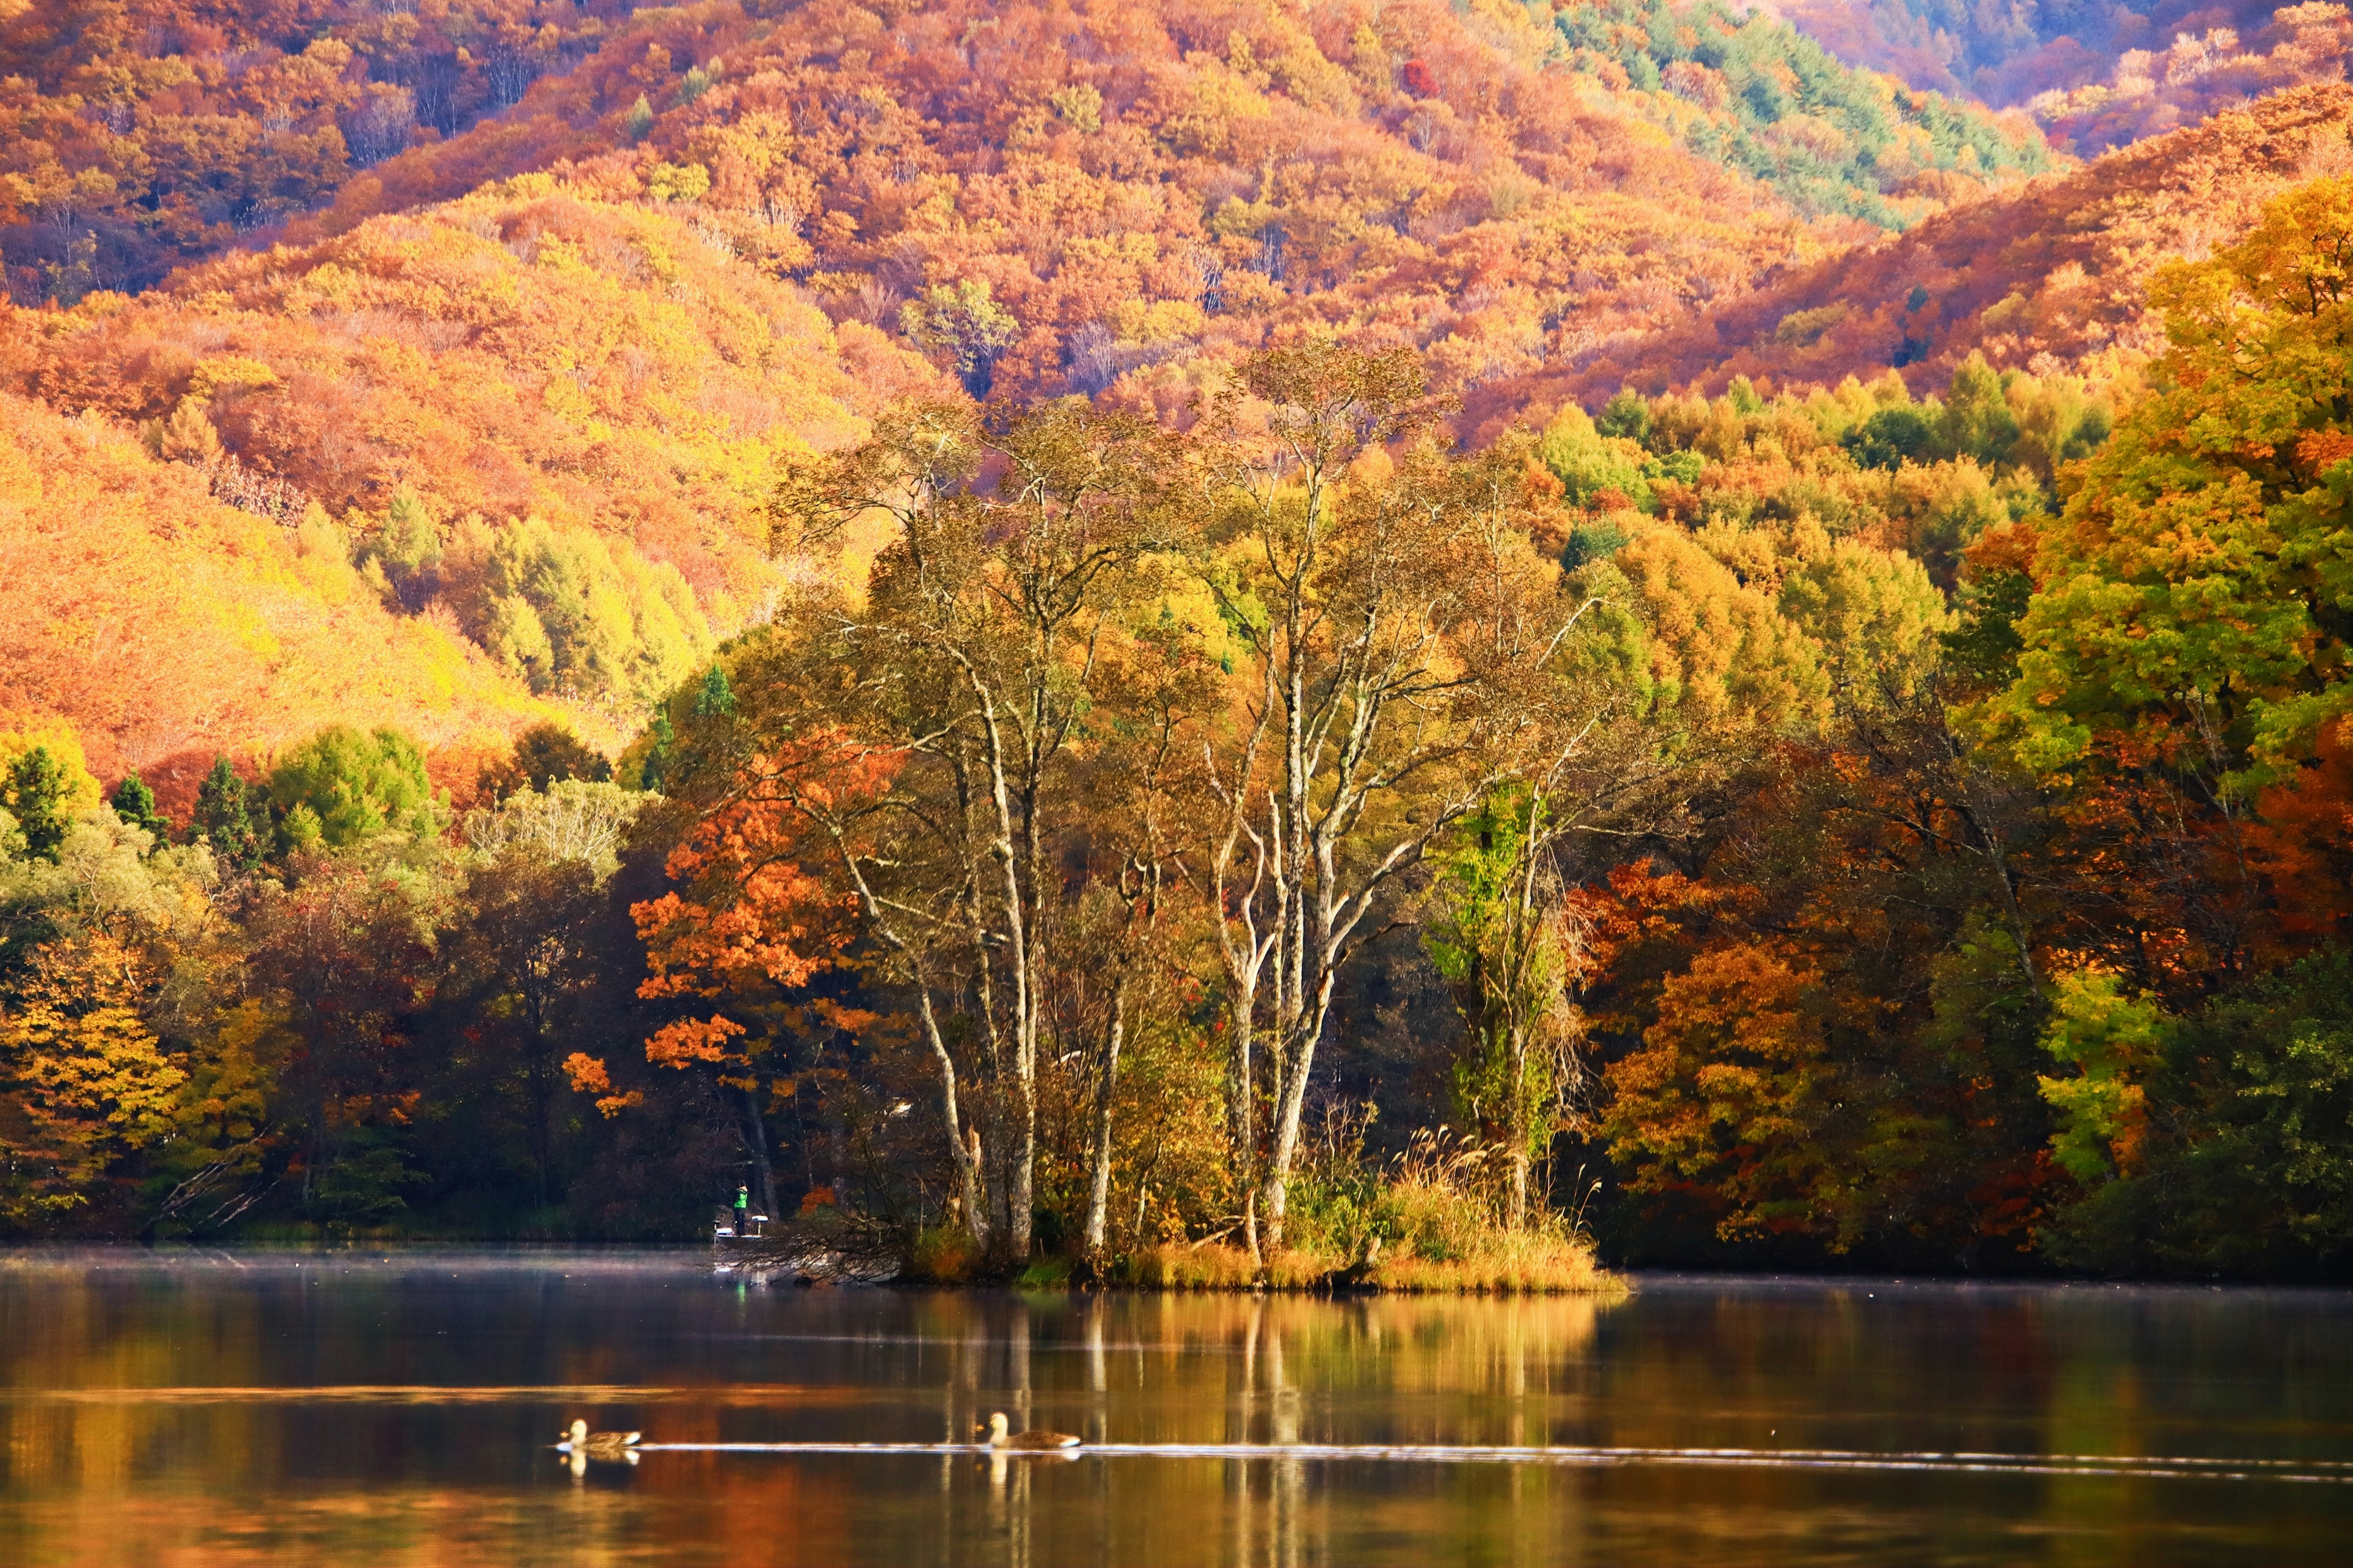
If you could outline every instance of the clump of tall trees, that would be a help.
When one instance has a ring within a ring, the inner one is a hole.
[[[1174,417],[1105,400],[902,402],[860,443],[794,466],[766,515],[792,592],[670,689],[618,758],[542,729],[463,778],[396,732],[336,727],[265,759],[223,760],[177,819],[133,777],[103,791],[59,726],[0,728],[0,1215],[12,1228],[212,1234],[279,1226],[620,1236],[683,1234],[740,1184],[772,1215],[831,1209],[892,1231],[934,1272],[1013,1271],[1051,1256],[1142,1279],[1364,1277],[1408,1261],[1432,1279],[1543,1278],[1526,1260],[1586,1226],[1625,1258],[2312,1273],[2340,1268],[2353,1223],[2346,1048],[2348,510],[2353,493],[2345,264],[2353,186],[2326,179],[2294,191],[2243,244],[2159,275],[2171,346],[2136,379],[2100,384],[1965,362],[1935,398],[1877,384],[1617,398],[1461,451],[1414,359],[1303,335],[1243,357]]]

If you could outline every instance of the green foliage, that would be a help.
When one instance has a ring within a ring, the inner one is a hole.
[[[1591,562],[1606,559],[1628,542],[1630,536],[1616,522],[1605,519],[1598,521],[1581,522],[1572,528],[1561,552],[1560,560],[1564,571],[1573,572]]]
[[[427,775],[423,753],[412,740],[386,728],[365,733],[349,725],[331,725],[280,756],[271,772],[269,789],[271,801],[284,816],[280,834],[291,847],[317,841],[336,848],[350,846],[391,831],[426,837],[439,831],[444,809]]]
[[[2230,1044],[2237,1090],[2226,1112],[2236,1125],[2211,1148],[2201,1150],[2199,1164],[2272,1194],[2286,1242],[2318,1258],[2339,1255],[2353,1245],[2353,954],[2325,952],[2306,958],[2272,984],[2215,1010],[2215,1033]],[[2211,1239],[2227,1244],[2228,1230]]]
[[[1915,407],[1901,406],[1875,411],[1844,438],[1843,444],[1862,468],[1894,469],[1907,461],[1922,459],[1929,454],[1935,438],[1935,426],[1928,414]]]
[[[516,738],[510,760],[483,770],[481,787],[499,799],[522,788],[544,792],[554,783],[571,780],[602,783],[613,778],[611,760],[582,742],[569,729],[552,721],[530,726]]]
[[[135,771],[124,776],[107,803],[123,821],[150,834],[158,847],[169,840],[172,825],[158,812],[154,794]]]
[[[312,1176],[307,1212],[335,1232],[382,1226],[407,1207],[403,1191],[427,1184],[430,1179],[414,1167],[399,1138],[389,1129],[364,1125],[346,1132],[333,1156]]]
[[[1648,401],[1630,388],[1624,388],[1612,396],[1594,423],[1599,435],[1642,443],[1649,437],[1651,420]]]
[[[1942,638],[1951,625],[1944,598],[1920,563],[1843,539],[1788,574],[1779,599],[1779,609],[1817,646],[1822,668],[1851,708],[1881,707],[1906,700],[1925,689],[1942,655]]]
[[[667,775],[674,762],[677,746],[675,731],[666,710],[657,710],[649,732],[649,742],[642,762],[639,778],[639,789],[659,793],[664,786]]]
[[[697,718],[726,718],[736,711],[736,700],[724,668],[714,662],[698,691],[694,710]]]
[[[670,689],[709,650],[711,633],[688,585],[674,566],[649,563],[632,550],[617,550],[596,533],[527,519],[493,530],[472,521],[460,531],[462,560],[451,563],[464,615],[489,652],[527,679],[534,691],[590,698],[624,696],[642,700]]]
[[[16,756],[0,787],[0,803],[10,814],[28,856],[57,861],[70,821],[70,798],[72,781],[66,767],[47,744],[36,744]]]
[[[397,487],[381,522],[357,549],[356,564],[379,570],[396,604],[411,612],[420,610],[434,593],[442,559],[441,533],[422,499],[406,483]]]
[[[1654,111],[1688,148],[1771,184],[1803,212],[1856,216],[1889,228],[1904,228],[1918,213],[1905,201],[1904,180],[1925,168],[1962,172],[1974,176],[2043,172],[2052,162],[2040,138],[2006,132],[1986,110],[1847,67],[1788,24],[1762,12],[1742,15],[1717,0],[1579,0],[1558,12],[1556,24],[1579,68],[1591,73],[1612,62],[1635,88],[1664,98]]]
[[[2325,949],[2179,1020],[2131,1019],[2126,1032],[2141,1039],[2168,1036],[2171,1048],[2161,1055],[2136,1052],[2145,1118],[2126,1160],[2104,1160],[2096,1129],[2072,1121],[2068,1131],[2086,1133],[2073,1159],[2093,1189],[2058,1216],[2046,1239],[2052,1257],[2064,1263],[2121,1272],[2166,1269],[2292,1277],[2337,1269],[2353,1249],[2353,954]],[[2092,1113],[2106,1125],[2131,1124],[2104,1101]]]
[[[2166,316],[2169,346],[2158,366],[2158,389],[2132,410],[2088,469],[2037,561],[2041,586],[2019,626],[2025,644],[2019,678],[1997,716],[2021,763],[2046,775],[2072,776],[2104,746],[2129,734],[2206,777],[2208,789],[2244,790],[2280,775],[2332,716],[2353,710],[2347,612],[2353,607],[2353,178],[2318,179],[2274,201],[2247,239],[2204,262],[2174,264],[2159,273],[2150,293]]]
[[[995,300],[989,281],[967,279],[928,289],[920,299],[907,302],[901,311],[901,329],[919,346],[944,354],[967,391],[975,397],[987,397],[992,386],[997,362],[1018,337],[1018,324],[1009,311]]]
[[[1980,353],[1973,353],[1953,372],[1936,426],[1937,454],[1944,457],[1968,456],[1989,464],[2007,455],[2020,435],[2019,424],[2006,402],[2001,378],[1993,372]]]
[[[623,132],[631,142],[642,141],[653,126],[655,116],[646,95],[640,92],[624,117]]]
[[[1630,505],[1648,510],[1652,497],[1644,469],[1644,456],[1639,444],[1627,437],[1603,435],[1583,410],[1573,405],[1564,409],[1545,429],[1536,444],[1536,456],[1565,488],[1569,500],[1581,504],[1611,490]]]
[[[267,851],[268,806],[266,798],[257,795],[224,757],[217,757],[206,778],[200,784],[191,820],[191,839],[207,846],[223,868],[237,871],[251,871],[259,865]]]
[[[2041,1043],[2048,1055],[2074,1070],[2071,1076],[2040,1078],[2042,1095],[2061,1119],[2050,1142],[2055,1158],[2080,1183],[2091,1186],[2134,1160],[2145,1133],[2147,1094],[2141,1079],[2158,1064],[2174,1037],[2176,1024],[2151,995],[2126,995],[2116,975],[2100,971],[2081,971],[2060,978],[2052,998],[2052,1015]]]
[[[1436,859],[1438,910],[1424,933],[1424,948],[1453,992],[1467,1037],[1451,1076],[1457,1113],[1490,1143],[1531,1161],[1542,1157],[1556,1127],[1572,1068],[1564,1051],[1573,943],[1556,909],[1546,856],[1546,805],[1524,784],[1501,787],[1463,821]]]
[[[2015,678],[2018,657],[2024,645],[2015,626],[2031,601],[2033,582],[2027,573],[2014,569],[1999,569],[1974,574],[1962,584],[1955,597],[1955,622],[1944,636],[1946,668],[1978,692],[2005,687]]]
[[[610,760],[583,744],[569,731],[553,723],[543,723],[525,730],[516,742],[514,751],[516,767],[534,790],[545,791],[552,783],[565,780],[605,782],[612,777]]]

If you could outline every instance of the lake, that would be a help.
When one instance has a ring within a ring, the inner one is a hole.
[[[174,1568],[219,1564],[2111,1564],[2342,1563],[2353,1536],[2353,1298],[2342,1293],[1642,1277],[1626,1301],[1018,1295],[773,1288],[714,1273],[702,1252],[151,1252],[125,1249],[0,1254],[0,1563]],[[942,1444],[997,1410],[1115,1447],[1073,1458],[993,1460],[970,1452],[710,1451],[705,1444]],[[551,1445],[575,1415],[670,1447],[577,1476]]]

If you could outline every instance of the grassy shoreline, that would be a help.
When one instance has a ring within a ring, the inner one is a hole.
[[[1484,1254],[1440,1259],[1410,1255],[1351,1264],[1315,1252],[1288,1252],[1271,1257],[1261,1270],[1245,1250],[1217,1244],[1198,1247],[1175,1244],[1154,1248],[1113,1267],[1109,1283],[1140,1289],[1186,1290],[1254,1290],[1478,1295],[1624,1295],[1631,1289],[1623,1279],[1599,1266],[1589,1249],[1538,1232],[1502,1236],[1501,1244]]]
[[[1345,1251],[1310,1245],[1272,1253],[1261,1261],[1244,1248],[1220,1240],[1165,1243],[1113,1258],[1097,1270],[1068,1256],[1042,1256],[1011,1275],[988,1271],[958,1236],[929,1231],[912,1247],[901,1283],[950,1287],[1003,1285],[1031,1290],[1092,1289],[1248,1293],[1625,1296],[1632,1289],[1623,1278],[1599,1266],[1589,1242],[1557,1226],[1542,1225],[1517,1230],[1480,1227],[1440,1248],[1407,1237],[1388,1249],[1371,1246]]]

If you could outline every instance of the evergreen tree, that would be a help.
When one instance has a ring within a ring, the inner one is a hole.
[[[646,791],[659,792],[663,785],[664,776],[670,763],[675,746],[675,732],[666,712],[657,710],[652,725],[653,742],[644,760],[638,786]]]
[[[34,745],[16,759],[6,780],[5,803],[25,841],[26,854],[54,860],[58,859],[69,819],[69,779],[65,768],[46,745]]]
[[[438,589],[442,556],[439,531],[423,500],[407,484],[396,489],[369,552],[380,562],[403,606],[412,612],[419,611]]]
[[[714,662],[699,692],[694,711],[698,718],[728,717],[735,711],[736,700],[724,668]]]
[[[124,822],[147,831],[158,847],[167,842],[171,834],[171,823],[158,811],[153,793],[134,770],[125,776],[110,798],[109,805]]]
[[[255,821],[255,808],[260,804],[250,799],[248,786],[224,757],[218,757],[206,779],[199,786],[191,822],[192,839],[206,844],[223,866],[248,872],[259,866],[264,854],[263,839]]]

